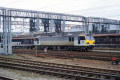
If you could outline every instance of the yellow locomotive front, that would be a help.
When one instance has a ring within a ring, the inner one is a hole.
[[[81,35],[79,35],[78,38],[78,44],[81,45],[87,45],[85,46],[90,45],[95,45],[95,40],[93,36]]]
[[[85,36],[86,44],[91,45],[95,45],[95,40],[93,36]]]
[[[92,50],[93,49],[95,44],[95,40],[94,37],[89,35],[90,36],[86,35],[78,35],[78,39],[77,36],[75,40],[76,40],[74,43],[75,46],[79,46],[81,50],[86,51]]]

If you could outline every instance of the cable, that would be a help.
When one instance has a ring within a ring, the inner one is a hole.
[[[40,8],[38,9],[42,9],[52,7],[60,5],[63,3],[64,4],[68,3],[68,1],[64,2],[52,5]],[[70,1],[75,2],[75,0],[69,0],[70,3]],[[78,1],[80,0],[76,0]],[[100,1],[101,1],[102,0],[100,0]],[[97,0],[97,2],[98,2],[98,1]],[[72,5],[72,7],[73,7],[73,6]],[[69,6],[69,8],[70,8],[70,7]]]
[[[37,9],[43,9],[56,6],[63,4],[65,4],[69,2],[67,1],[65,2],[63,2],[52,5],[40,8]],[[71,1],[73,2],[73,0],[68,0]]]
[[[119,6],[120,4],[117,4],[114,5],[102,6],[94,8],[90,8],[81,10],[77,10],[64,12],[65,13],[73,12],[82,11],[94,10],[99,8],[103,8],[102,9],[111,7],[115,6],[116,8],[116,5]]]
[[[21,0],[17,0],[15,1],[14,1],[1,5],[0,6],[2,6],[14,4],[20,2],[21,2]],[[22,1],[23,1],[24,0],[22,0]]]
[[[120,16],[120,15],[115,15],[111,16],[107,16],[110,17],[116,17]]]
[[[102,15],[106,14],[114,14],[110,12],[113,12],[118,11],[119,13],[119,10],[113,10],[111,11],[104,11],[97,13],[89,13],[87,12],[88,15],[93,14],[101,15],[102,13]],[[113,7],[112,5],[111,7]],[[116,7],[115,5],[114,7]],[[106,8],[108,8],[107,6]],[[105,14],[103,14],[103,13],[104,13]],[[106,16],[107,15],[105,15],[105,16]]]
[[[119,13],[120,11],[117,10],[113,10],[113,11],[107,11],[107,12],[106,11],[103,11],[98,13],[89,13],[89,14],[97,14],[98,15],[100,13],[101,14],[102,13],[105,13],[101,15],[104,15],[104,14],[113,14],[113,13],[111,13],[111,12],[118,11]],[[108,12],[110,12],[108,13]]]
[[[97,15],[102,15],[108,14],[112,14],[116,11],[119,11],[116,13],[120,12],[119,10],[115,10],[111,11],[105,11],[94,13],[88,13],[86,14],[85,12],[85,15],[91,15],[89,14],[94,15],[94,14]],[[104,13],[105,14],[103,14],[103,13]]]

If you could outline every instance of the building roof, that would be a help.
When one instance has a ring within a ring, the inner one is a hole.
[[[102,37],[107,36],[120,36],[120,34],[96,34],[92,36],[97,37],[99,37],[104,36]]]

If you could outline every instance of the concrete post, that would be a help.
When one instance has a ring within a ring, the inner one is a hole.
[[[2,29],[0,30],[1,32],[0,38],[1,36],[1,42],[0,43],[2,43]],[[2,28],[1,25],[1,15],[0,18],[0,28]]]
[[[23,19],[23,29],[22,30],[24,34],[24,17]]]
[[[120,33],[120,20],[119,22],[119,35]]]
[[[4,50],[3,54],[7,54],[7,23],[6,14],[6,10],[3,10],[3,50]]]
[[[50,21],[50,31],[52,32],[53,31],[54,21],[52,18]]]
[[[64,19],[62,26],[62,31],[65,32],[65,21]]]
[[[84,19],[85,20],[84,25],[85,28],[84,29],[85,34],[88,34],[89,33],[88,30],[89,19],[88,21],[85,17]]]
[[[0,31],[0,41],[1,39],[0,43],[0,54],[3,52],[1,50],[2,50],[1,46],[2,40],[2,31]],[[0,29],[1,27],[1,15],[0,17]]]
[[[108,22],[108,34],[110,31],[110,24]]]
[[[11,25],[11,18],[12,17],[8,17],[8,54],[12,54],[12,38]],[[8,10],[8,14],[11,16],[11,12],[9,11]]]
[[[39,31],[40,30],[39,25],[39,17],[36,21],[36,30]]]
[[[1,15],[0,17],[0,29],[1,27]]]

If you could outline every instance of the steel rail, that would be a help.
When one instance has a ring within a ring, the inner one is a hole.
[[[9,78],[1,76],[0,75],[0,80],[15,80],[10,78]]]
[[[52,67],[53,68],[49,68],[41,67],[37,68],[34,66],[22,64],[15,63],[5,62],[0,61],[0,65],[5,67],[7,64],[7,67],[19,69],[31,71],[34,72],[32,71],[37,72],[44,72],[44,74],[48,73],[46,74],[50,73],[51,74],[63,75],[64,74],[66,76],[78,77],[76,78],[80,77],[79,78],[83,77],[91,79],[102,80],[100,79],[109,80],[114,78],[115,80],[119,78],[120,80],[120,75],[114,74],[109,74],[111,73],[107,74],[93,72],[83,71],[77,71],[62,69],[63,68],[59,69],[55,69]]]
[[[70,68],[70,70],[68,67],[68,69],[61,66],[61,68],[59,67],[60,68],[52,67],[47,66],[49,65],[43,66],[41,66],[33,64],[29,64],[25,62],[23,63],[17,61],[15,62],[8,62],[12,60],[6,61],[3,60],[3,62],[1,59],[0,64],[2,66],[8,65],[6,66],[8,67],[9,65],[12,69],[13,65],[15,69],[16,66],[18,68],[19,66],[22,70],[23,68],[23,67],[32,69],[36,69],[41,70],[42,68],[42,71],[46,71],[47,70],[49,74],[49,71],[52,71],[53,74],[56,74],[53,72],[59,72],[57,73],[63,72],[61,73],[66,72],[63,74],[69,73],[73,74],[70,76],[74,75],[72,76],[77,75],[81,75],[82,74],[86,75],[87,73],[87,78],[91,75],[92,77],[94,73],[94,76],[100,77],[98,76],[104,76],[104,78],[110,77],[114,78],[113,77],[117,79],[118,78],[120,77],[119,72],[118,74],[114,73],[115,74],[111,73],[103,73],[91,71],[81,70],[76,70],[73,68],[74,69]],[[95,78],[93,79],[99,80],[101,79],[96,78],[98,79]]]
[[[55,67],[59,68],[64,67],[65,68],[74,69],[78,70],[81,69],[89,71],[93,71],[94,69],[94,71],[105,72],[105,71],[111,73],[115,73],[120,74],[120,71],[116,70],[109,70],[105,69],[93,68],[89,67],[77,66],[70,65],[60,64],[54,63],[44,62],[36,61],[21,59],[16,59],[10,58],[0,57],[0,60],[3,61],[9,62],[10,61],[20,63],[24,63],[33,65],[44,66]]]
[[[66,54],[68,55],[60,54],[49,54],[46,56],[52,56],[59,57],[63,58],[61,57],[66,58],[77,58],[86,59],[97,60],[108,61],[112,61],[112,57],[117,57],[115,58],[120,59],[120,55],[115,53],[114,55],[114,53],[110,55],[88,55],[86,54],[81,56],[81,54],[76,55],[72,55]],[[22,53],[22,52],[27,53],[34,53],[36,51],[27,51],[23,50],[25,51],[20,52],[22,51],[17,51],[13,50],[14,53]],[[96,52],[98,51],[90,51],[95,53],[98,54]],[[84,51],[83,53],[85,53]],[[102,51],[101,53],[103,53]],[[39,52],[39,51],[38,50],[38,52]],[[111,51],[111,53],[112,53],[112,52]]]

